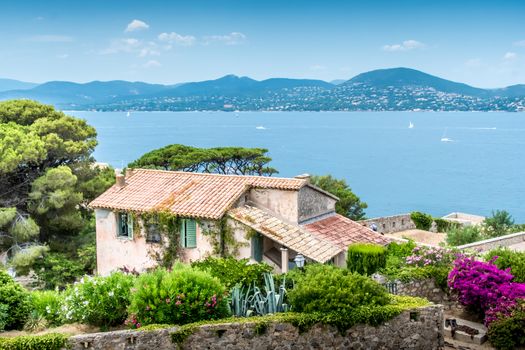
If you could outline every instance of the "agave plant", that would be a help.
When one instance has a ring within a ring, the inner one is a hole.
[[[230,309],[233,315],[237,317],[247,317],[255,315],[263,315],[281,312],[286,312],[290,309],[288,304],[284,303],[284,299],[286,295],[285,280],[284,278],[277,292],[276,290],[273,275],[265,272],[264,277],[265,285],[263,290],[254,285],[253,289],[249,287],[246,290],[237,284],[231,291]]]

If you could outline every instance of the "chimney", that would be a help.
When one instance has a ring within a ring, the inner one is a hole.
[[[134,172],[134,169],[132,168],[127,168],[126,171],[126,178],[128,178],[132,176],[133,176]]]
[[[310,174],[305,174],[307,173],[295,176],[296,179],[306,180],[309,184],[310,180],[310,176],[311,178]]]
[[[116,183],[117,187],[123,188],[126,184],[125,180],[125,176],[119,173],[119,174],[116,175]]]

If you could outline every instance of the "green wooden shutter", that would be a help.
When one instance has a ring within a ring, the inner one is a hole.
[[[128,237],[132,238],[133,236],[133,215],[130,213],[128,213],[127,216]]]
[[[263,255],[263,237],[260,233],[256,233],[252,239],[252,257],[255,261],[260,262],[262,261]]]
[[[185,220],[186,222],[186,247],[189,248],[195,248],[197,244],[196,239],[196,224],[195,220]]]

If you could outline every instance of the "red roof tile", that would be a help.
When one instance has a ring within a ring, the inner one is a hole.
[[[373,231],[367,227],[338,214],[302,226],[307,230],[326,240],[330,241],[345,250],[351,243],[374,243],[382,245],[388,244],[391,240],[377,232]]]
[[[137,212],[160,211],[166,210],[180,216],[215,219],[221,218],[224,214],[249,187],[289,190],[297,190],[306,185],[307,181],[302,179],[253,176],[223,175],[141,169],[134,169],[132,175],[126,178],[126,183],[124,187],[113,186],[90,203],[90,207],[133,211]]]

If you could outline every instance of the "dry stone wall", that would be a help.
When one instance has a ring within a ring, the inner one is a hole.
[[[149,331],[122,331],[72,336],[69,342],[70,349],[77,350],[85,349],[108,350],[178,349],[213,350],[225,349],[232,350],[255,349],[259,350],[282,349],[296,350],[321,349],[416,349],[427,350],[440,349],[444,346],[443,329],[443,310],[440,304],[407,311],[380,326],[358,325],[351,328],[342,335],[336,328],[324,325],[317,325],[302,333],[291,324],[281,323],[260,324],[256,323],[231,323],[199,326],[179,344],[172,342],[170,334],[176,332],[177,328]]]

